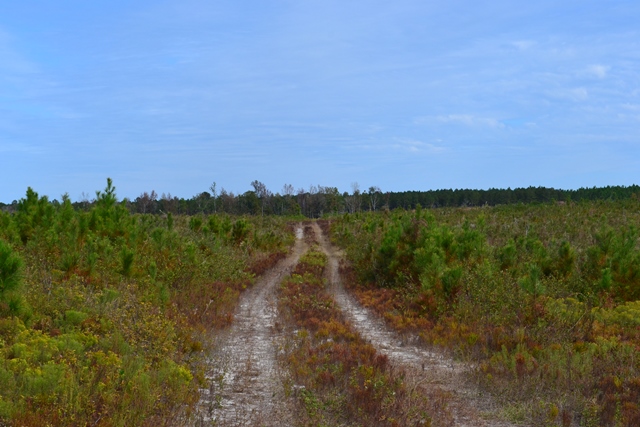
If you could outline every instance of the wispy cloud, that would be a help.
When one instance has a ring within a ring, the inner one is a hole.
[[[604,79],[607,75],[610,68],[611,67],[599,64],[594,64],[587,67],[587,73],[600,79]]]
[[[527,50],[536,45],[536,42],[532,40],[518,40],[510,43],[510,45],[522,51]]]
[[[37,68],[36,64],[30,61],[15,48],[14,43],[14,39],[10,33],[0,27],[0,73],[22,74],[37,73]]]
[[[437,119],[439,122],[448,123],[461,124],[467,126],[477,127],[478,126],[483,127],[500,128],[505,126],[495,118],[486,117],[482,117],[474,115],[468,114],[450,114],[443,116],[438,116]]]
[[[504,124],[495,118],[482,116],[471,114],[450,114],[446,115],[428,116],[419,118],[414,121],[416,124],[439,123],[459,125],[470,127],[499,128],[503,128]]]
[[[43,153],[46,151],[39,147],[23,143],[15,142],[3,142],[0,146],[0,153]]]
[[[618,119],[625,121],[640,122],[640,104],[630,104],[628,103],[621,106],[621,110],[617,115]]]
[[[419,140],[407,138],[396,138],[395,143],[391,145],[393,148],[398,149],[412,153],[430,153],[432,154],[441,153],[447,150],[445,147],[431,143],[425,142]],[[435,142],[441,142],[440,140]]]
[[[449,150],[443,145],[441,139],[433,139],[430,143],[419,139],[407,137],[390,137],[381,139],[377,138],[366,141],[355,142],[348,145],[353,149],[380,154],[384,156],[389,156],[394,157],[397,155],[404,157],[408,155],[429,154],[440,154]]]
[[[474,2],[430,4],[417,0],[380,1],[376,8],[366,1],[279,2],[273,4],[196,0],[139,0],[134,7],[118,2],[93,2],[80,9],[63,4],[30,10],[21,2],[8,2],[0,7],[0,153],[25,170],[24,182],[7,173],[0,191],[9,200],[14,188],[21,194],[34,176],[53,176],[56,169],[78,171],[78,165],[89,165],[101,186],[106,174],[114,176],[143,167],[141,175],[127,174],[134,195],[150,187],[184,196],[194,194],[212,175],[230,190],[243,191],[251,180],[279,177],[296,186],[311,182],[347,187],[351,181],[367,179],[365,169],[380,186],[405,189],[410,185],[477,186],[480,174],[492,185],[540,184],[541,167],[512,146],[555,153],[560,143],[572,153],[574,147],[590,144],[584,155],[602,161],[595,148],[624,152],[625,157],[640,158],[637,135],[640,112],[638,29],[632,18],[640,13],[640,3],[626,0],[617,9],[595,2],[532,2],[517,8]],[[88,180],[81,176],[76,184],[42,178],[45,192],[78,194]],[[502,167],[476,169],[481,154],[498,166],[509,165],[514,173],[505,173]],[[611,174],[601,179],[583,172],[584,184],[615,183]],[[582,162],[572,162],[568,173],[579,174]],[[148,182],[161,176],[167,188]],[[637,179],[637,168],[623,175]],[[577,180],[553,182],[557,187]],[[45,154],[27,151],[43,147]],[[427,180],[425,163],[433,174]]]
[[[551,98],[565,100],[569,100],[575,102],[579,102],[587,100],[589,97],[589,93],[587,89],[583,87],[579,87],[575,88],[560,88],[552,90],[548,90],[545,92],[547,96]]]

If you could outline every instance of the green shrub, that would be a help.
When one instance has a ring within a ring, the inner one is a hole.
[[[503,247],[499,249],[498,257],[500,264],[500,269],[504,270],[508,269],[516,265],[517,257],[517,250],[516,245],[512,237]]]
[[[132,269],[135,255],[134,251],[125,247],[122,250],[120,255],[122,268],[121,269],[121,274],[126,277],[130,277],[132,273]]]
[[[233,224],[232,233],[232,237],[235,242],[239,243],[245,240],[249,234],[249,230],[250,231],[248,222],[244,219],[239,219]]]
[[[79,311],[72,310],[69,310],[65,311],[65,322],[70,325],[73,326],[79,326],[88,316],[87,314]]]
[[[0,302],[7,293],[18,290],[21,284],[22,278],[23,262],[19,255],[15,253],[7,243],[0,239]]]
[[[201,230],[203,222],[202,218],[199,216],[194,216],[190,218],[189,223],[189,228],[194,231],[197,232]]]

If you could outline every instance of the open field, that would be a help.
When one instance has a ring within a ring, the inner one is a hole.
[[[196,407],[209,365],[207,356],[213,349],[212,333],[232,323],[238,298],[261,275],[286,255],[295,239],[293,229],[277,218],[233,217],[223,215],[204,217],[133,215],[115,200],[113,192],[108,187],[88,211],[75,211],[68,200],[56,207],[30,190],[15,214],[0,213],[0,420],[6,424],[20,426],[69,425],[120,426],[143,425],[177,425],[190,418]]]
[[[400,334],[418,335],[423,343],[449,350],[458,359],[474,366],[476,381],[503,404],[505,415],[514,421],[536,425],[589,426],[638,425],[640,421],[637,348],[640,313],[637,300],[640,295],[640,251],[638,246],[639,202],[630,200],[626,202],[607,202],[508,206],[491,208],[398,211],[386,214],[342,216],[331,223],[332,238],[345,249],[350,263],[344,266],[343,275],[349,288],[361,304],[375,311]]]
[[[640,203],[635,200],[424,210],[344,214],[317,221],[267,216],[231,216],[224,214],[184,216],[132,214],[118,203],[109,185],[88,210],[75,210],[67,200],[55,205],[30,190],[15,213],[0,213],[0,423],[8,426],[251,425],[483,426],[506,425],[575,426],[634,426],[640,424],[637,347],[640,322],[640,251],[638,247]]]

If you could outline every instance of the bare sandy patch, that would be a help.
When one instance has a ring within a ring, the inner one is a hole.
[[[277,303],[275,293],[276,287],[297,263],[300,257],[307,249],[308,245],[303,239],[303,229],[299,226],[296,231],[297,239],[291,254],[260,278],[251,289],[242,295],[231,327],[216,338],[215,350],[209,359],[208,364],[211,368],[207,375],[208,388],[202,389],[195,426],[284,426],[293,425],[293,413],[282,388],[276,358],[278,333],[277,328]]]

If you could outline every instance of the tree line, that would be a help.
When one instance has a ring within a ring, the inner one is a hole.
[[[357,183],[351,184],[351,192],[340,192],[337,187],[312,185],[307,189],[296,189],[290,184],[285,184],[281,190],[274,193],[262,182],[256,180],[251,183],[252,189],[240,194],[235,194],[217,186],[215,182],[208,189],[189,198],[180,198],[164,193],[160,195],[154,191],[142,193],[133,200],[126,198],[120,202],[133,213],[171,214],[184,214],[188,215],[222,213],[231,214],[305,216],[313,219],[328,214],[401,209],[414,209],[418,206],[429,208],[494,206],[499,205],[605,200],[621,200],[640,197],[640,185],[595,187],[567,190],[544,187],[537,187],[478,190],[468,189],[447,189],[420,191],[383,192],[378,186],[372,186],[362,191]],[[88,210],[97,202],[83,194],[82,200],[72,203],[76,209]],[[10,212],[15,211],[19,202],[14,200],[11,204],[0,203],[0,209]],[[50,202],[55,205],[62,203],[55,199]],[[69,196],[63,195],[63,201]]]

